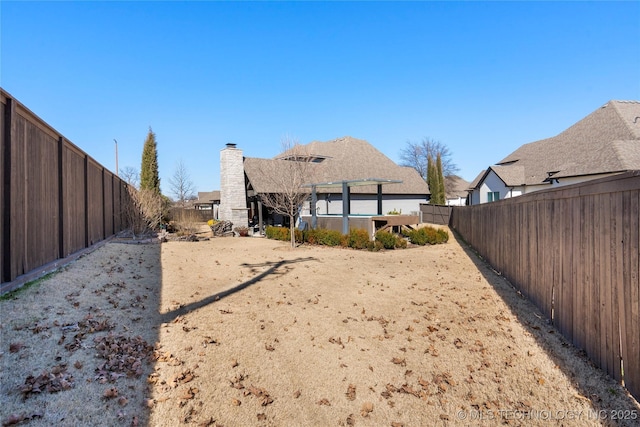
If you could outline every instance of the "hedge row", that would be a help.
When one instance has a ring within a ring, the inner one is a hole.
[[[345,235],[336,230],[318,228],[302,231],[295,228],[295,238],[297,243],[307,243],[317,245],[349,247],[356,249],[365,249],[375,251],[385,249],[407,248],[407,239],[386,231],[380,231],[376,233],[374,242],[370,240],[368,232],[363,229],[351,229],[349,234]],[[418,245],[446,243],[449,237],[447,231],[427,226],[407,233],[406,236],[411,243]],[[290,228],[267,226],[265,232],[267,238],[284,241],[290,241]]]

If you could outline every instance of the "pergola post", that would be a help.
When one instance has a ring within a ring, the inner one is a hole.
[[[348,217],[350,213],[350,192],[349,187],[347,181],[342,181],[342,199],[343,203],[342,210],[343,222],[342,233],[346,235],[349,231]]]
[[[316,186],[312,185],[310,208],[311,212],[311,228],[314,229],[317,227],[317,214],[316,209],[317,199],[317,195]]]

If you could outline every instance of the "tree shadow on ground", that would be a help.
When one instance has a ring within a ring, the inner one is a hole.
[[[275,262],[268,262],[256,264],[252,264],[244,263],[239,265],[242,267],[248,267],[250,272],[257,275],[252,278],[235,286],[207,297],[199,301],[185,305],[161,315],[160,323],[169,323],[177,318],[221,300],[227,297],[243,290],[261,281],[269,276],[287,274],[291,268],[289,264],[312,261],[317,261],[317,259],[312,257],[306,257],[304,258],[298,258],[290,260],[282,260]],[[266,271],[259,272],[263,267],[268,267]]]
[[[621,411],[634,411],[640,417],[638,413],[638,403],[623,386],[590,361],[585,351],[577,348],[558,331],[547,317],[511,283],[488,263],[458,234],[452,229],[452,233],[454,237],[485,279],[507,306],[520,323],[564,374],[569,377],[582,396],[592,402],[596,413],[583,416],[592,422],[596,417],[602,424],[612,426],[625,425],[611,418]],[[635,425],[636,420],[627,425]],[[566,408],[568,412],[574,408]],[[583,369],[586,365],[590,369]],[[597,372],[594,379],[594,371]]]

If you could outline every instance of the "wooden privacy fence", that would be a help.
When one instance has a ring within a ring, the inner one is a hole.
[[[191,208],[172,207],[169,211],[169,220],[174,221],[202,222],[206,222],[214,218],[214,209],[203,210],[199,210]]]
[[[122,210],[129,202],[127,184],[95,161],[3,90],[1,94],[0,167],[0,202],[2,217],[0,224],[0,248],[1,252],[0,273],[1,283],[11,282],[19,276],[92,245],[124,229],[127,224]]]
[[[533,193],[492,203],[466,207],[453,207],[451,226],[497,270],[533,302],[576,347],[584,349],[592,361],[615,379],[621,381],[636,399],[640,399],[640,261],[639,257],[640,235],[640,170],[557,189]]]
[[[441,225],[449,225],[452,208],[451,206],[435,205],[420,203],[421,222],[425,223]]]

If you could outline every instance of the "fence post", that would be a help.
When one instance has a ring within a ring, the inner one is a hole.
[[[83,173],[84,185],[84,213],[85,231],[84,229],[85,235],[85,241],[84,246],[85,248],[89,246],[89,214],[88,191],[89,193],[88,184],[88,156],[85,152],[84,157],[84,169]]]
[[[1,157],[1,163],[3,167],[2,182],[2,240],[1,244],[2,254],[2,264],[0,268],[2,275],[2,282],[6,282],[12,280],[11,267],[11,211],[11,158],[12,130],[15,114],[15,107],[12,99],[7,97],[4,117],[0,118],[3,122],[3,142],[0,153]]]
[[[57,154],[58,156],[58,226],[59,228],[58,239],[59,257],[65,257],[64,249],[65,245],[64,238],[64,200],[63,195],[64,175],[63,166],[64,140],[61,135],[58,140]]]

